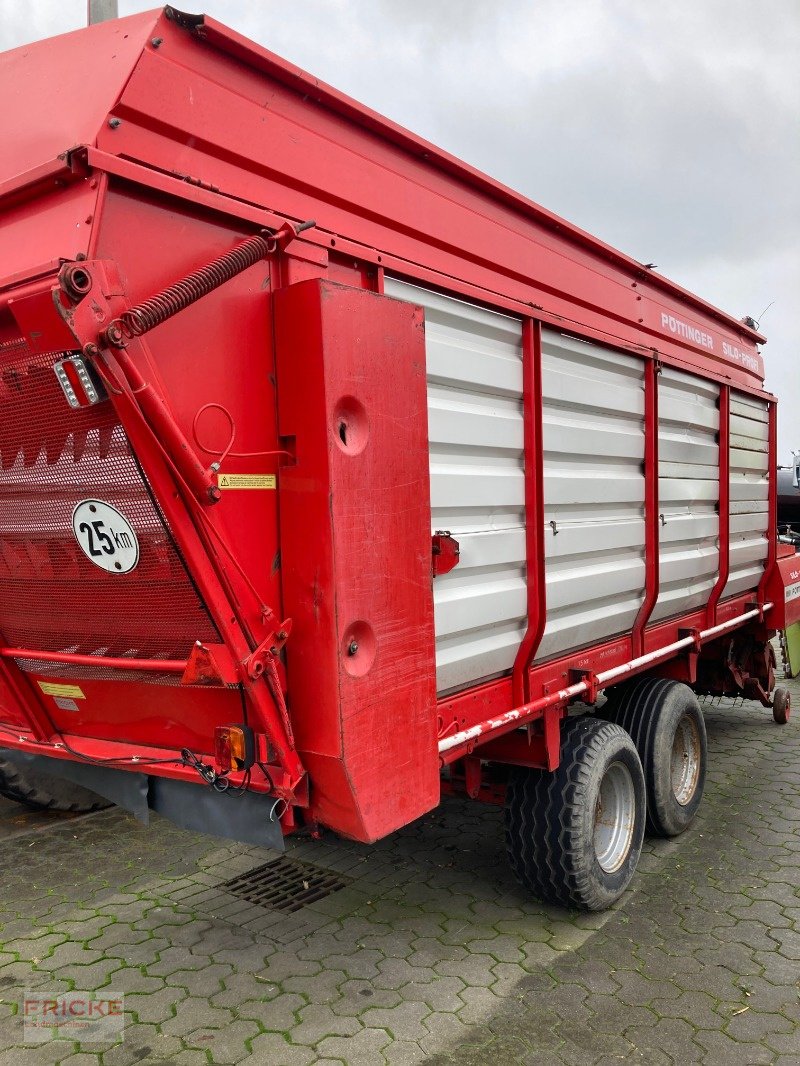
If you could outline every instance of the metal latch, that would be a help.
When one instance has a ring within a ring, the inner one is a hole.
[[[460,547],[458,542],[451,536],[450,532],[439,530],[432,535],[432,572],[434,576],[446,574],[458,564],[460,556]]]

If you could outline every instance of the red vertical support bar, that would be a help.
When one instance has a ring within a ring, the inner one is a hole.
[[[728,580],[729,572],[730,520],[730,387],[723,384],[720,388],[719,403],[719,528],[718,536],[719,548],[719,575],[707,602],[706,627],[712,627],[716,622],[716,608]]]
[[[777,404],[773,401],[769,401],[768,440],[768,476],[769,480],[768,497],[768,525],[767,530],[768,550],[764,572],[758,588],[758,604],[765,602],[765,588],[776,562],[777,556]]]
[[[544,470],[542,416],[542,346],[541,323],[532,319],[524,319],[522,335],[526,533],[526,567],[528,626],[515,659],[512,676],[513,699],[517,706],[529,700],[528,673],[545,628],[546,618],[546,593],[543,527],[544,523]]]
[[[645,508],[644,512],[645,528],[645,587],[643,601],[631,630],[632,653],[634,657],[644,654],[644,629],[657,602],[660,585],[659,557],[660,547],[659,513],[658,404],[658,368],[655,360],[651,358],[646,365],[644,381],[644,438]]]

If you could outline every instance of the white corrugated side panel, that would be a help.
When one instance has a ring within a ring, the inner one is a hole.
[[[640,359],[544,329],[542,365],[547,624],[537,656],[538,661],[629,631],[643,602],[645,582],[644,539],[644,363]]]
[[[762,575],[768,551],[768,496],[769,492],[768,409],[765,402],[731,390],[730,402],[730,533],[729,578],[723,593],[723,598],[757,587]]]
[[[714,585],[719,572],[719,444],[719,387],[714,383],[664,366],[658,378],[659,450],[659,525],[660,549],[659,560],[660,592],[650,620],[655,621],[704,605]]]
[[[423,306],[425,310],[429,422],[432,531],[448,529],[459,542],[461,551],[458,567],[433,581],[436,642],[437,686],[440,693],[510,671],[527,625],[523,393],[521,321],[390,278],[385,278],[385,294]]]

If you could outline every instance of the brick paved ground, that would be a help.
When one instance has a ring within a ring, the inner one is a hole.
[[[500,811],[457,800],[372,849],[331,839],[293,843],[288,854],[346,876],[347,887],[293,914],[270,912],[219,889],[223,882],[272,858],[270,853],[179,831],[161,819],[145,830],[117,809],[69,821],[23,817],[10,805],[0,806],[0,1066],[68,1063],[72,1066],[125,1066],[131,1062],[190,1064],[249,1062],[255,1066],[450,1064],[667,1063],[800,1063],[800,717],[781,730],[766,710],[726,706],[706,710],[712,765],[702,812],[692,829],[678,841],[647,843],[633,890],[607,915],[581,916],[541,907],[526,898],[504,865]],[[40,994],[76,990],[125,995],[126,1037],[118,1046],[56,1042],[23,1049],[19,1003],[25,988]]]

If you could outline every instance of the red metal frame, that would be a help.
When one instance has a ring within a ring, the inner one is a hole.
[[[0,647],[0,657],[8,659],[19,659],[69,665],[97,667],[99,661],[97,656],[41,651],[30,649],[10,647]],[[164,673],[184,673],[188,660],[171,660],[120,658],[103,656],[100,662],[103,668],[110,669]]]
[[[296,514],[292,520],[297,572],[281,582],[280,561],[263,566],[264,540],[287,516],[270,505],[211,506],[214,484],[210,457],[192,436],[191,412],[227,383],[221,367],[234,366],[258,399],[231,391],[248,426],[270,420],[276,437],[243,456],[280,454],[292,464],[281,475],[277,458],[269,472],[300,493],[311,490],[298,464],[300,434],[315,438],[320,471],[327,440],[300,403],[290,436],[279,437],[273,363],[256,361],[275,336],[268,293],[324,278],[381,294],[385,271],[519,317],[522,322],[529,622],[510,675],[437,702],[440,738],[415,755],[407,774],[413,789],[415,766],[465,759],[464,780],[472,794],[482,793],[481,759],[554,767],[558,761],[559,725],[569,702],[643,670],[672,670],[690,679],[702,646],[763,618],[765,589],[775,598],[775,532],[754,608],[754,592],[719,603],[729,573],[729,386],[770,403],[770,508],[775,504],[775,405],[763,387],[760,334],[585,233],[403,130],[216,22],[151,14],[131,16],[118,63],[103,63],[119,44],[119,23],[11,54],[12,81],[23,63],[42,108],[24,116],[5,115],[6,143],[14,144],[24,120],[26,145],[42,146],[24,155],[22,175],[0,171],[5,240],[0,251],[0,289],[39,352],[77,346],[105,373],[119,417],[227,650],[279,794],[299,805],[310,798],[292,727],[304,721],[304,758],[320,759],[313,737],[315,704],[299,682],[286,688],[281,652],[289,634],[281,594],[295,580],[294,611],[346,600],[364,570],[401,555],[412,541],[391,533],[392,507],[364,543],[337,545],[348,565],[346,588],[296,579],[315,541]],[[645,359],[645,594],[631,633],[535,665],[546,618],[540,334],[544,323]],[[674,366],[720,383],[720,568],[707,608],[654,625],[648,624],[659,593],[658,466],[658,364]],[[174,281],[176,233],[193,249],[183,274],[203,265],[258,228],[278,229],[312,217],[318,225],[220,294],[144,342],[140,337],[116,352],[103,347],[102,334],[120,313]],[[0,678],[29,715],[39,746],[10,734],[7,743],[74,759],[61,741],[93,758],[112,758],[127,767],[167,747],[100,737],[61,735],[32,679],[10,661],[20,657],[75,666],[94,665],[94,657],[14,648],[0,638]],[[386,809],[327,813],[360,782],[341,778],[311,804],[347,831],[373,838],[391,819]],[[89,300],[67,303],[54,277],[62,260],[79,259],[96,281]],[[54,83],[72,101],[70,135],[53,161],[54,126],[47,103]],[[185,661],[105,659],[111,669],[185,672]],[[369,744],[375,745],[379,720],[356,687],[340,702],[350,716],[367,713]],[[169,723],[165,696],[116,681],[118,702],[143,698]],[[178,716],[200,703],[199,691],[169,690]],[[206,384],[184,353],[197,345],[215,378]],[[202,348],[211,321],[227,323],[212,352]],[[240,714],[238,693],[217,692],[225,714]],[[403,615],[405,630],[420,627],[421,609]],[[157,772],[190,777],[192,770],[175,764]],[[397,681],[382,662],[380,677],[386,690]],[[88,56],[97,77],[88,83],[80,66]],[[97,682],[97,700],[110,715],[111,701]],[[202,720],[204,729],[224,712],[215,705]],[[289,347],[294,330],[283,321],[282,337]],[[369,400],[387,401],[378,381]],[[412,394],[408,378],[397,389],[398,398]],[[199,664],[189,679],[209,680]],[[352,489],[346,467],[334,471]],[[33,265],[20,269],[23,247]],[[414,816],[410,802],[397,818]],[[370,470],[383,491],[387,479]]]
[[[720,387],[719,402],[719,531],[718,535],[719,551],[719,576],[709,596],[706,617],[706,625],[713,625],[717,619],[717,606],[729,578],[730,478],[730,387],[724,384]]]
[[[658,453],[659,424],[658,405],[658,376],[660,369],[655,360],[648,360],[645,366],[644,391],[645,417],[644,421],[645,435],[644,458],[645,490],[645,542],[644,546],[645,566],[645,593],[643,602],[632,627],[632,654],[637,657],[643,653],[644,643],[643,633],[658,599],[660,586],[659,462]]]
[[[591,697],[592,691],[656,666],[685,649],[702,647],[704,643],[712,641],[726,633],[742,627],[749,621],[761,618],[773,605],[768,602],[741,615],[704,631],[698,631],[653,651],[593,675],[590,679],[579,681],[524,705],[483,721],[439,741],[439,752],[446,764],[472,753],[483,737],[498,738],[544,716],[547,723],[547,711],[553,708],[565,708],[568,703],[580,696],[587,695]]]
[[[772,517],[767,529],[768,551],[764,571],[758,589],[758,601],[762,602],[764,598],[766,589],[772,577],[776,565],[778,541],[773,523],[777,522],[777,405],[773,399],[768,408],[768,457],[767,474],[769,482],[768,493],[768,514]]]
[[[225,561],[236,557],[219,532],[202,515],[195,491],[187,487],[174,456],[181,453],[180,434],[165,433],[161,440],[148,425],[136,400],[145,385],[141,372],[131,362],[130,351],[139,355],[139,365],[148,365],[147,352],[140,338],[132,339],[128,352],[106,353],[103,365],[112,385],[110,397],[121,422],[227,646],[243,668],[255,648],[276,631],[277,625],[265,627],[264,622],[276,621],[270,609],[254,598],[250,583]],[[42,306],[60,310],[79,347],[89,351],[96,360],[101,355],[97,347],[98,331],[132,303],[124,299],[120,282],[102,262],[86,260],[81,264],[93,279],[91,303],[84,301],[72,308],[62,304],[59,290],[49,278],[13,293],[12,312],[24,293],[26,314],[30,313],[29,301],[42,298]],[[276,790],[286,798],[294,800],[305,773],[292,743],[281,695],[262,678],[251,678],[246,669],[241,669],[241,683],[252,706],[254,720],[262,723],[290,786]],[[96,659],[55,654],[48,660],[40,653],[31,658],[77,665],[97,665]],[[158,427],[173,421],[162,399],[148,386],[162,412]],[[125,362],[133,379],[119,376],[119,361]],[[59,736],[50,724],[44,735]],[[48,321],[46,316],[37,320],[42,327]],[[49,328],[57,333],[56,318]],[[109,668],[118,668],[113,660]],[[182,673],[187,663],[180,663]]]

